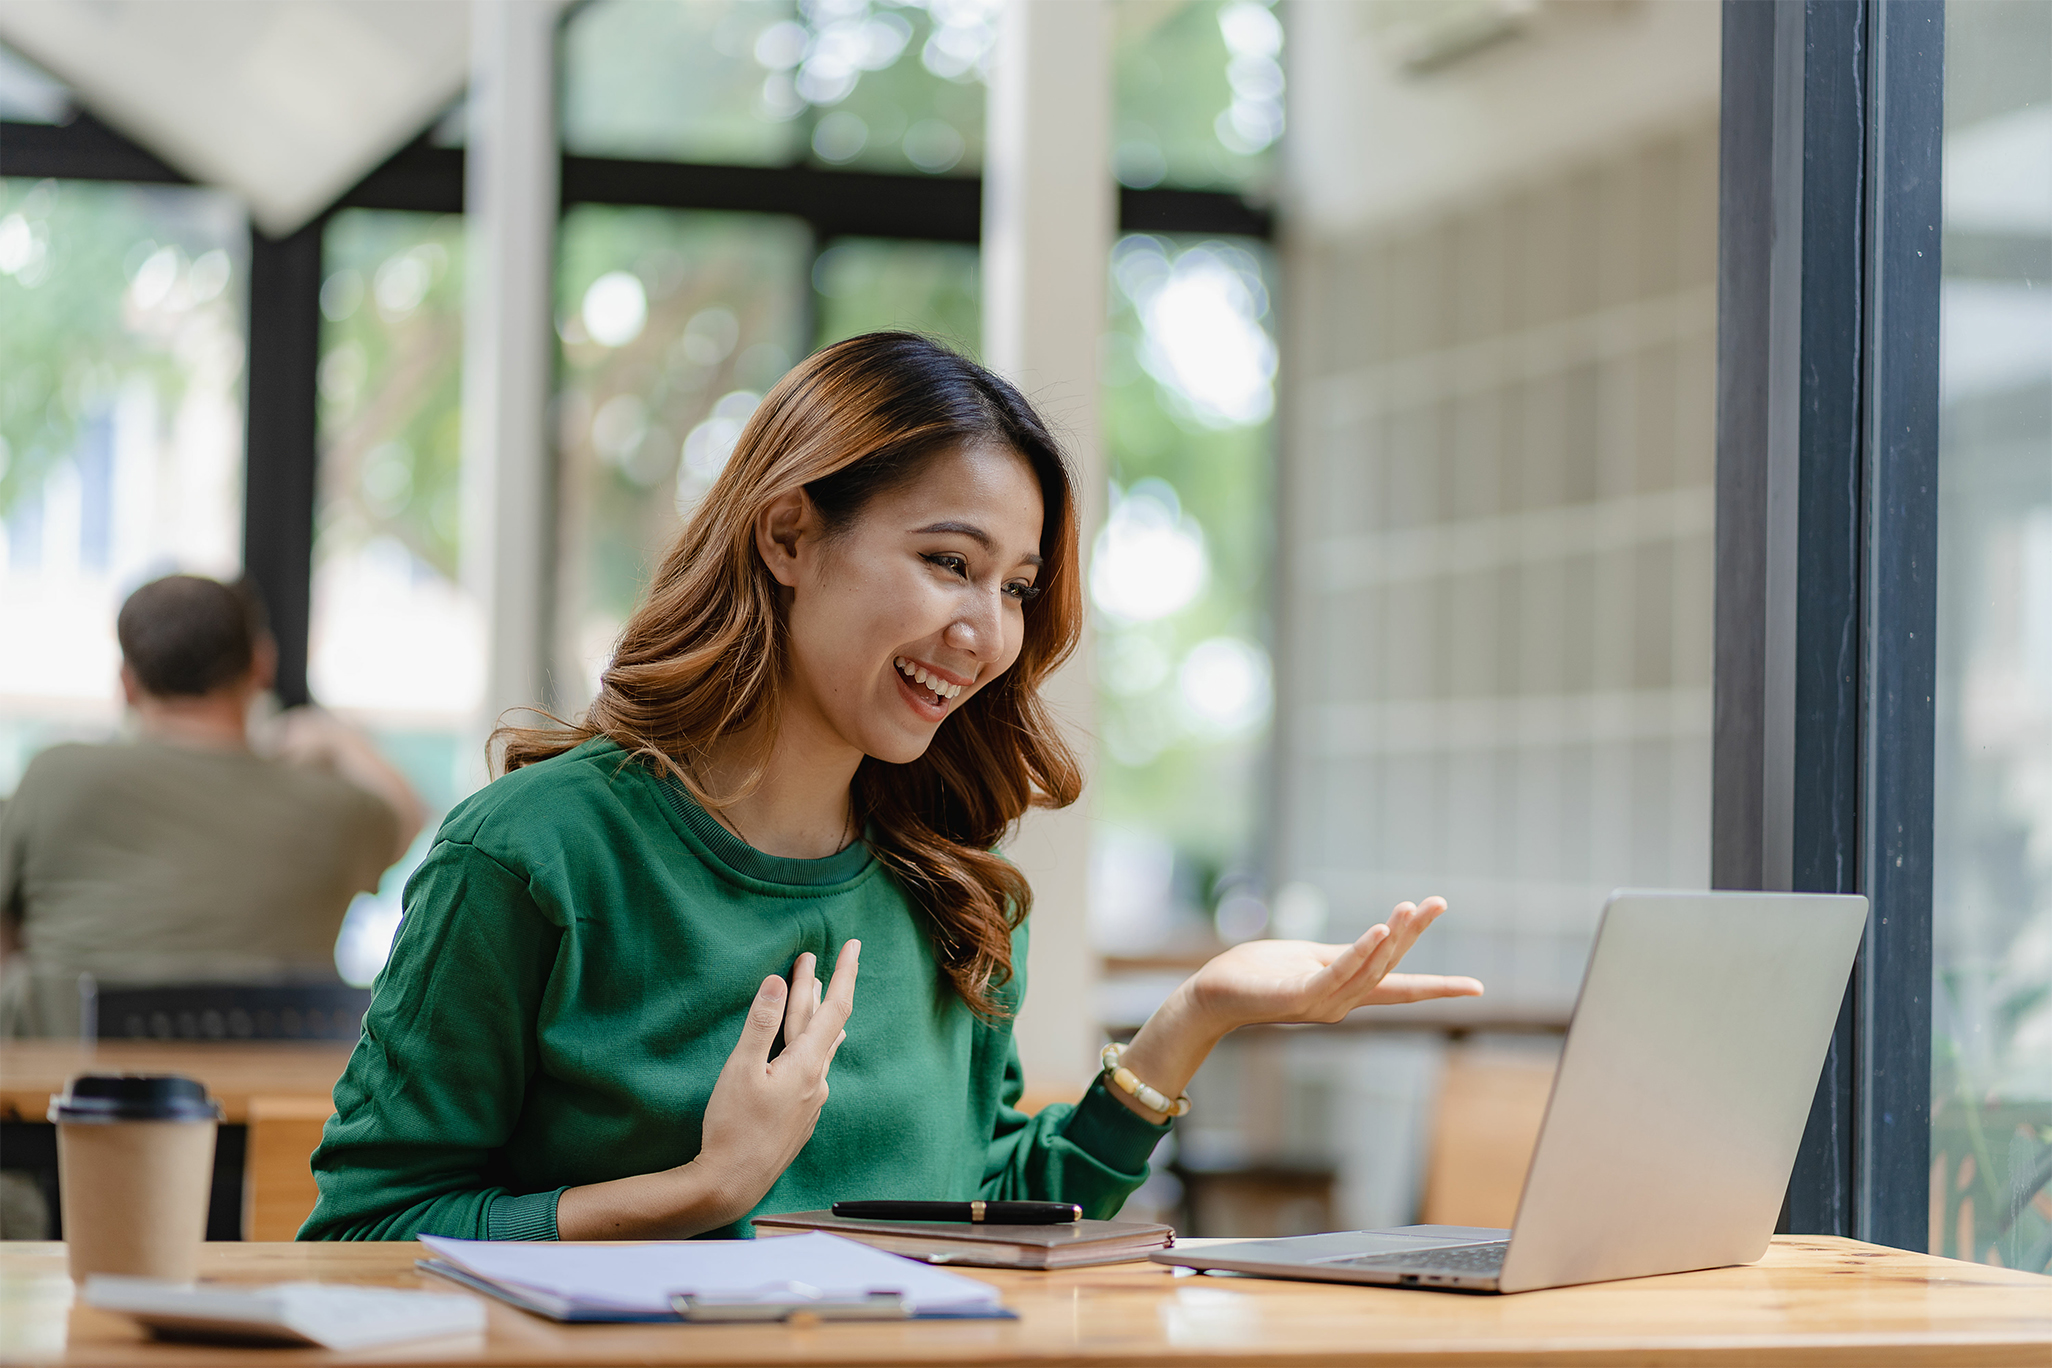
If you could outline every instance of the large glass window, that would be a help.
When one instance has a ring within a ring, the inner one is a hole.
[[[806,349],[812,242],[802,222],[769,216],[583,206],[562,221],[557,287],[563,382],[559,405],[561,475],[558,689],[560,706],[574,712],[588,702],[615,640],[680,522],[715,479],[760,397]]]
[[[565,33],[564,147],[572,153],[692,162],[782,165],[798,162],[924,173],[973,172],[982,164],[983,77],[995,35],[995,0],[797,0],[602,0],[573,14]]]
[[[1120,182],[1139,189],[1159,186],[1263,192],[1271,188],[1275,148],[1284,130],[1283,28],[1270,0],[1174,0],[1115,5],[1116,116],[1114,166]]]
[[[58,739],[105,736],[121,715],[114,619],[125,594],[150,577],[177,570],[234,578],[240,565],[242,406],[247,229],[239,205],[227,194],[192,188],[9,179],[0,182],[0,465],[0,690],[0,793],[11,792],[30,755]]]
[[[463,226],[459,216],[355,210],[339,214],[327,227],[321,305],[325,322],[318,380],[320,399],[320,473],[309,681],[315,697],[328,706],[376,716],[389,724],[453,734],[468,726],[481,694],[482,626],[476,607],[459,586]]]
[[[1947,6],[1941,418],[1931,1214],[1931,1248],[1947,1255],[2043,1271],[2052,1268],[2052,834],[2052,3],[1982,0]]]
[[[1158,953],[1181,942],[1201,954],[1216,932],[1231,941],[1261,933],[1267,913],[1251,877],[1271,694],[1267,614],[1276,348],[1271,334],[1270,261],[1261,243],[1132,235],[1119,241],[1112,259],[1112,322],[1103,357],[1105,431],[1110,479],[1108,519],[1093,548],[1090,590],[1097,623],[1101,747],[1094,809],[1099,823],[1093,903],[1099,947],[1118,954]]]
[[[821,252],[812,269],[817,311],[816,342],[820,346],[871,331],[900,328],[928,334],[973,357],[980,352],[980,316],[979,249],[963,244],[849,238],[839,240]]]
[[[325,228],[319,369],[319,462],[309,672],[312,697],[367,729],[386,756],[403,769],[433,813],[443,813],[482,778],[472,735],[482,691],[484,645],[482,613],[460,580],[460,426],[464,231],[460,216],[350,209],[336,215]],[[388,872],[377,895],[357,900],[336,947],[338,967],[347,980],[367,984],[383,963],[400,916],[400,890],[434,833],[432,820],[411,855]]]
[[[1276,363],[1273,258],[1260,242],[1133,234],[1116,243],[1111,264],[1110,319],[1100,355],[1108,515],[1093,548],[1090,591],[1095,625],[1098,710],[1092,870],[1093,941],[1106,958],[1099,1013],[1113,1027],[1140,1021],[1182,974],[1226,941],[1312,930],[1285,905],[1278,920],[1260,875],[1272,686],[1269,615]],[[1171,0],[1115,6],[1113,174],[1127,188],[1176,187],[1266,193],[1283,127],[1282,27],[1275,9],[1259,0]],[[1161,1206],[1160,1183],[1135,1201]]]

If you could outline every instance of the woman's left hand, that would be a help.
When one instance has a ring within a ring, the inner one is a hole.
[[[1481,982],[1468,977],[1392,973],[1419,936],[1446,908],[1445,900],[1432,896],[1419,904],[1399,903],[1386,922],[1373,926],[1351,945],[1258,939],[1240,944],[1211,959],[1186,985],[1199,1015],[1223,1031],[1264,1022],[1337,1022],[1358,1007],[1482,994]]]

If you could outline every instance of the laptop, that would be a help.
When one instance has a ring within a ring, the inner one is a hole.
[[[1867,917],[1867,899],[1853,895],[1619,890],[1605,905],[1512,1230],[1425,1225],[1179,1248],[1150,1255],[1157,1263],[1264,1276],[1463,1291],[1503,1293],[1750,1263],[1763,1255],[1776,1222]]]

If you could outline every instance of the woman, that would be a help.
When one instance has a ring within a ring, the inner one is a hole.
[[[1082,616],[1074,491],[1054,440],[1016,389],[924,338],[884,332],[837,344],[802,363],[766,397],[629,623],[581,727],[510,733],[503,776],[454,810],[406,892],[407,913],[313,1165],[322,1193],[304,1237],[632,1238],[746,1234],[751,1212],[823,1208],[838,1198],[1023,1198],[1072,1201],[1107,1217],[1140,1182],[1175,1097],[1225,1032],[1255,1021],[1334,1020],[1358,1005],[1480,992],[1477,982],[1388,973],[1444,903],[1404,904],[1350,947],[1259,941],[1222,953],[1180,988],[1135,1037],[1111,1086],[1101,1077],[1079,1102],[1025,1115],[1009,1017],[1022,997],[1029,887],[993,849],[1026,808],[1074,801],[1079,771],[1037,696],[1039,682],[1075,648]]]

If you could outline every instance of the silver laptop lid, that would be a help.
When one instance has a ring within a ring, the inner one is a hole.
[[[1855,895],[1618,891],[1606,905],[1530,1168],[1499,1285],[1504,1292],[1751,1262],[1766,1252],[1867,916],[1867,900]]]

